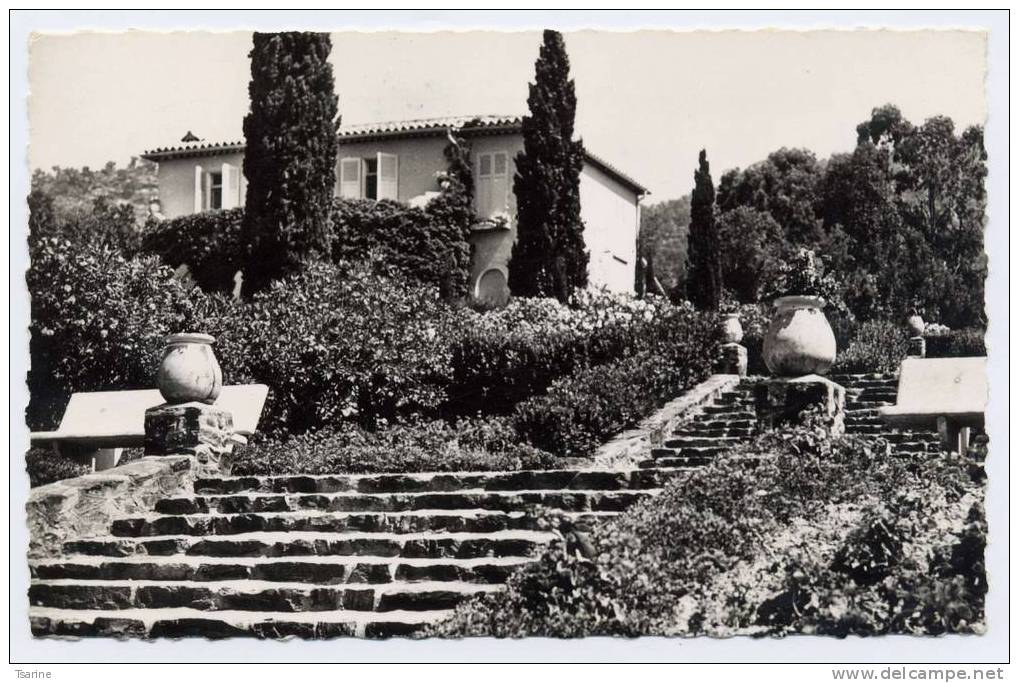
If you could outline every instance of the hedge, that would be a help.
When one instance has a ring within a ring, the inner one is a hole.
[[[986,356],[985,330],[976,328],[966,328],[935,335],[925,335],[926,353],[928,358]]]
[[[434,211],[412,207],[390,200],[338,199],[333,200],[331,215],[330,257],[337,264],[372,263],[380,274],[410,278],[439,288],[450,299],[464,296],[467,291],[471,255],[468,228],[451,220],[457,216],[448,210],[446,203],[436,202]],[[235,272],[243,269],[245,258],[241,230],[244,208],[202,212],[147,225],[142,247],[144,251],[157,255],[173,269],[186,264],[197,284],[207,292],[228,292],[232,290]]]
[[[552,383],[546,394],[524,401],[513,412],[514,425],[521,438],[534,446],[565,457],[589,456],[597,446],[622,431],[633,427],[657,409],[707,377],[717,356],[718,326],[715,318],[690,311],[668,317],[673,327],[658,329],[654,347],[631,356],[587,368]]]
[[[909,348],[909,334],[903,325],[885,321],[868,321],[859,326],[853,335],[848,347],[840,350],[831,371],[841,373],[888,373],[897,372],[903,359],[907,356]]]
[[[585,529],[550,512],[545,525],[561,537],[535,564],[512,575],[506,592],[479,597],[457,607],[451,618],[430,630],[437,636],[556,637],[675,635],[782,635],[794,633],[834,635],[977,633],[983,630],[986,583],[983,555],[986,530],[983,514],[983,470],[976,461],[944,453],[888,458],[883,443],[852,435],[833,441],[811,425],[767,433],[688,476],[672,480],[659,496],[638,504],[613,520]]]
[[[426,421],[408,425],[392,425],[372,432],[352,426],[332,427],[283,439],[255,443],[238,449],[233,470],[233,474],[250,475],[462,471],[500,471],[562,468],[568,464],[550,454],[520,443],[514,431],[505,421],[477,419],[450,424],[440,420]]]

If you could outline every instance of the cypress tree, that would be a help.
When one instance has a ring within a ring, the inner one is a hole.
[[[305,259],[328,256],[331,206],[335,185],[338,115],[332,68],[328,61],[332,43],[328,34],[304,32],[254,33],[251,56],[250,110],[243,123],[246,145],[243,171],[248,183],[242,233],[248,259],[244,268],[244,289],[247,296],[267,286],[269,282],[296,270]]]
[[[721,271],[719,251],[719,240],[714,212],[715,193],[705,150],[701,150],[699,157],[699,166],[694,175],[695,184],[691,199],[691,218],[688,235],[688,254],[689,262],[687,280],[687,292],[689,300],[700,310],[718,311],[721,295]]]
[[[514,191],[517,203],[517,235],[508,269],[510,291],[517,296],[554,296],[564,302],[572,290],[587,286],[589,256],[584,244],[579,195],[580,175],[584,160],[584,148],[581,141],[573,139],[576,102],[574,83],[569,77],[569,63],[562,34],[545,29],[541,49],[535,65],[535,82],[529,85],[529,115],[523,118],[522,127],[524,149],[515,159]]]

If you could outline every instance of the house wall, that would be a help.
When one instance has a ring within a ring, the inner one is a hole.
[[[589,282],[593,285],[601,285],[614,292],[632,292],[634,287],[637,235],[640,217],[639,199],[635,193],[590,163],[586,163],[583,168],[580,181],[581,214],[585,224],[585,243],[590,253],[589,272]]]
[[[589,280],[592,285],[605,287],[616,292],[633,291],[637,233],[640,209],[637,194],[588,162],[582,171],[580,184],[581,212],[585,225],[585,242],[590,252]],[[439,191],[435,173],[447,167],[443,152],[447,142],[446,137],[395,139],[370,142],[340,142],[337,162],[344,157],[370,158],[379,152],[398,155],[398,199],[404,203],[427,192]],[[495,269],[508,278],[507,268],[516,236],[516,200],[512,188],[516,155],[524,149],[521,134],[479,136],[471,139],[472,159],[477,175],[477,156],[481,154],[503,151],[508,156],[507,213],[512,217],[507,229],[476,231],[470,239],[474,248],[471,278],[472,292],[477,294],[476,286],[486,272]],[[171,218],[192,213],[194,209],[194,177],[196,165],[201,165],[205,171],[218,171],[226,163],[241,168],[243,157],[240,153],[203,158],[178,159],[160,162],[158,171],[160,194],[164,215]],[[246,191],[245,180],[241,174],[238,206],[243,205]],[[340,173],[337,167],[337,195],[339,191]]]
[[[194,213],[195,175],[195,166],[201,166],[205,172],[220,172],[224,163],[237,167],[240,177],[238,197],[234,205],[243,206],[246,193],[246,183],[242,171],[243,153],[205,157],[177,159],[160,161],[158,165],[158,178],[159,196],[164,217],[173,218]]]

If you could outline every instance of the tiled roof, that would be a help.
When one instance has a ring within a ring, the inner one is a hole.
[[[522,124],[522,117],[518,115],[467,115],[461,116],[442,117],[343,125],[338,129],[338,135],[341,139],[351,141],[443,134],[448,128],[475,129],[490,133],[505,132],[518,132]],[[146,159],[156,161],[180,158],[208,156],[244,152],[244,141],[212,143],[200,142],[145,151],[141,156]],[[586,160],[593,165],[639,194],[649,194],[648,190],[634,179],[591,152],[586,150]]]
[[[461,128],[467,126],[482,128],[519,128],[522,122],[522,117],[518,115],[465,115],[459,116],[414,119],[407,120],[344,125],[340,127],[338,133],[341,138],[354,137],[388,136],[406,134],[418,134],[431,131],[440,132],[452,128]]]

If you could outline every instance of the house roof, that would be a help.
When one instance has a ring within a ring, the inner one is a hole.
[[[503,134],[520,132],[522,127],[522,115],[467,115],[343,125],[338,130],[337,134],[341,142],[360,142],[387,139],[421,137],[444,135],[451,128],[460,129],[460,133],[467,136]],[[243,141],[212,143],[199,142],[147,150],[141,157],[153,161],[243,153],[245,145]],[[602,158],[587,150],[585,145],[585,160],[639,195],[649,194],[647,188]]]

